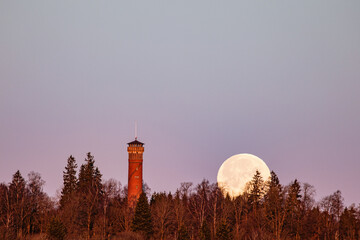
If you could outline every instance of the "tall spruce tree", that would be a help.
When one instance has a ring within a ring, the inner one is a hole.
[[[79,174],[78,185],[78,190],[81,192],[86,193],[89,191],[91,191],[94,183],[95,168],[94,164],[95,164],[94,156],[92,156],[90,152],[88,154],[87,152],[87,157],[85,159],[85,164],[82,164],[80,168]]]
[[[153,232],[153,227],[150,208],[146,195],[144,192],[142,192],[136,204],[134,218],[131,227],[132,231],[142,233],[146,238],[150,238],[152,236]]]
[[[290,236],[296,239],[299,235],[300,225],[301,220],[300,217],[300,210],[301,188],[300,184],[296,178],[290,185],[288,190],[287,195],[285,206],[286,210],[286,217],[284,223],[284,224],[288,231]]]
[[[264,181],[262,177],[260,172],[257,169],[256,172],[250,184],[249,203],[251,208],[255,208],[256,209],[259,205],[261,198],[264,193]]]
[[[70,156],[67,161],[67,166],[65,167],[65,171],[63,171],[63,187],[61,193],[60,205],[62,209],[66,203],[70,200],[72,196],[76,191],[77,187],[77,183],[76,170],[77,166],[75,158],[71,155]]]
[[[102,175],[97,167],[95,167],[95,163],[94,156],[93,157],[89,151],[85,160],[86,163],[81,165],[79,173],[78,184],[78,191],[81,203],[79,207],[79,224],[82,229],[86,229],[86,233],[87,239],[91,239],[93,232],[93,228],[96,214],[100,211],[100,203],[102,199],[102,186],[101,179]]]
[[[265,203],[265,210],[267,222],[267,226],[270,233],[274,235],[274,239],[280,239],[283,227],[284,220],[285,214],[283,207],[282,187],[278,178],[275,172],[271,171],[271,177],[268,183],[268,190],[264,197]]]
[[[26,216],[26,204],[28,203],[26,200],[27,196],[26,187],[26,183],[19,170],[13,175],[12,181],[9,186],[9,191],[11,207],[12,216],[11,223],[11,231],[10,235],[20,240],[23,236],[24,225],[24,221]]]

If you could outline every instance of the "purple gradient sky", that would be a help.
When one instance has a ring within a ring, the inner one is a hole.
[[[62,174],[69,154],[74,155],[80,166],[88,150],[93,153],[104,179],[114,178],[127,184],[127,160],[126,143],[134,139],[134,121],[138,122],[139,140],[145,142],[144,167],[144,178],[153,191],[175,191],[184,180],[199,183],[204,177],[215,183],[218,169],[224,160],[237,153],[252,153],[263,159],[285,185],[296,178],[314,185],[319,199],[340,189],[347,204],[360,202],[359,184],[360,180],[360,1],[207,1],[0,1],[0,182],[9,182],[18,168],[25,177],[32,170],[40,173],[46,182],[45,190],[53,197],[62,184]]]

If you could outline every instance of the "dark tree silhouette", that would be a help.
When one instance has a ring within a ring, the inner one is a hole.
[[[267,228],[274,239],[279,240],[281,239],[281,235],[283,230],[283,226],[286,212],[284,211],[283,200],[282,187],[276,173],[272,171],[270,180],[268,183],[268,188],[267,192],[264,197],[264,201],[265,213],[267,221]]]
[[[24,225],[27,212],[27,204],[30,203],[26,201],[27,195],[26,183],[19,170],[13,175],[12,181],[9,186],[9,190],[11,209],[12,215],[11,213],[11,218],[10,222],[12,231],[9,232],[12,236],[20,239],[23,237]]]
[[[138,232],[149,238],[152,236],[153,232],[153,223],[152,223],[150,207],[145,193],[143,191],[140,196],[138,200],[136,205],[135,210],[134,218],[132,223],[132,227],[131,227],[134,232]]]
[[[165,192],[161,193],[156,193],[156,192],[152,195],[150,203],[151,211],[153,219],[155,219],[158,221],[154,221],[154,231],[155,233],[154,237],[161,240],[169,238],[171,232],[173,232],[176,227],[175,224],[175,216],[173,206],[173,200],[171,194],[166,194]]]
[[[77,187],[77,183],[76,170],[77,166],[75,158],[71,155],[68,159],[67,162],[67,166],[65,167],[65,171],[63,171],[63,187],[61,192],[60,205],[63,208],[72,198],[76,192]]]
[[[174,194],[164,192],[151,194],[149,188],[145,186],[135,208],[129,207],[127,199],[127,187],[112,179],[103,182],[101,172],[95,165],[94,157],[88,152],[84,163],[80,167],[78,177],[76,177],[76,160],[70,155],[64,173],[64,183],[57,209],[47,195],[42,190],[44,183],[39,173],[30,172],[26,182],[18,170],[9,184],[0,183],[0,239],[8,240],[15,239],[114,239],[192,239],[196,240],[207,239],[213,240],[218,239],[320,239],[335,240],[360,239],[360,207],[353,205],[345,207],[340,190],[335,192],[316,203],[313,196],[316,190],[309,184],[295,180],[286,186],[281,185],[277,175],[272,171],[270,179],[264,182],[259,172],[256,172],[244,193],[236,197],[225,196],[220,188],[204,179],[200,184],[182,183]],[[150,204],[147,197],[151,198]]]
[[[300,227],[299,223],[301,215],[301,200],[300,202],[301,196],[301,187],[299,182],[298,182],[296,178],[289,186],[288,188],[286,201],[285,206],[286,215],[285,222],[285,227],[292,238],[299,238],[300,236]]]
[[[259,171],[257,169],[256,172],[251,182],[250,182],[249,201],[251,208],[255,209],[259,207],[260,201],[264,193],[264,181]]]
[[[360,219],[356,219],[356,211],[352,205],[349,209],[345,208],[340,218],[339,227],[340,239],[346,240],[347,239],[359,239],[360,229]]]
[[[79,227],[86,229],[86,233],[87,239],[91,238],[93,234],[93,229],[96,215],[100,212],[100,203],[102,200],[102,186],[101,179],[102,175],[97,167],[95,167],[95,163],[94,156],[93,157],[89,151],[85,160],[85,164],[81,165],[79,174],[78,187],[78,192],[80,201],[79,208]]]

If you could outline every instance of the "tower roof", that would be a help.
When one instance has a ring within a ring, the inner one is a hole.
[[[128,143],[128,145],[143,145],[145,144],[141,142],[136,139],[133,141]]]

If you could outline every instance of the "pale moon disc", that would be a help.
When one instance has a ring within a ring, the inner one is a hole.
[[[270,171],[268,167],[263,160],[256,156],[251,154],[237,154],[225,160],[219,169],[217,177],[218,186],[224,190],[224,194],[229,194],[231,198],[238,196],[244,192],[247,183],[251,181],[257,170],[259,171],[264,181],[268,180],[270,176]]]

